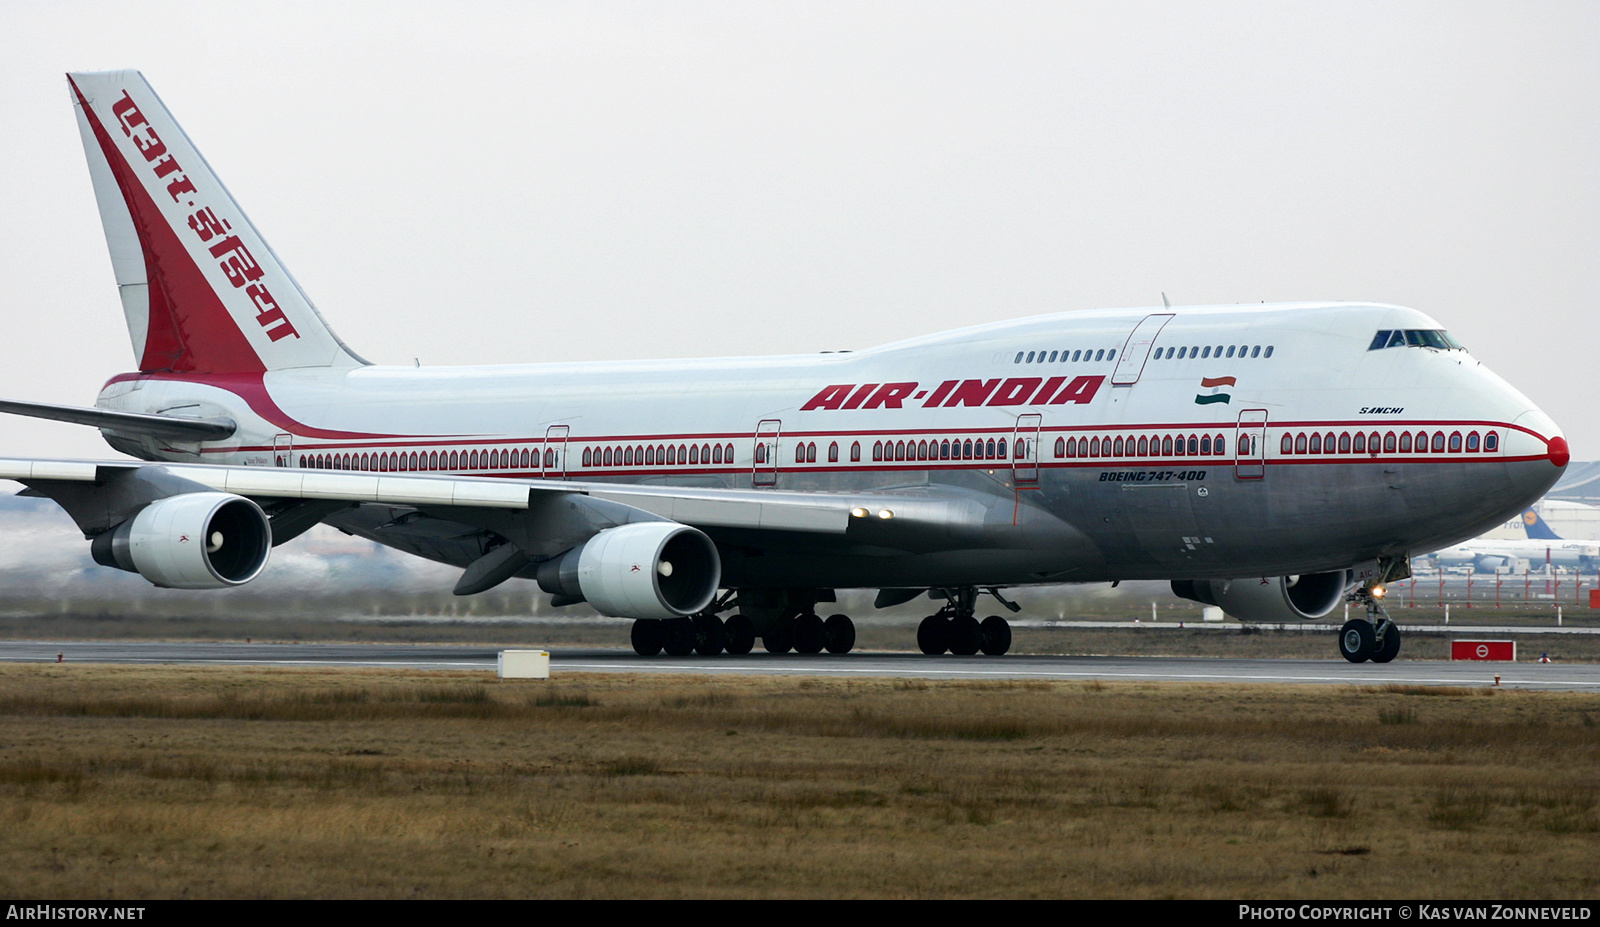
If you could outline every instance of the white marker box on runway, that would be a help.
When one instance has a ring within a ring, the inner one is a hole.
[[[548,651],[530,650],[504,650],[499,652],[497,662],[497,675],[503,679],[548,679],[550,674],[550,660]]]

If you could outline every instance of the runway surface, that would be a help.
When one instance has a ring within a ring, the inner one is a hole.
[[[1008,655],[1001,658],[938,656],[905,653],[855,653],[843,656],[753,654],[745,656],[643,658],[626,649],[573,649],[551,650],[552,677],[570,673],[670,673],[720,675],[907,677],[934,679],[1029,679],[1280,684],[1489,686],[1498,673],[1502,687],[1555,690],[1600,691],[1600,664],[1566,664],[1399,661],[1389,664],[1351,664],[1343,661],[1154,657]],[[0,663],[69,663],[256,665],[298,667],[382,667],[494,673],[498,649],[476,646],[305,643],[97,642],[0,641]]]

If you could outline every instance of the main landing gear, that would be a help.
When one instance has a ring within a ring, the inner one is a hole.
[[[816,654],[825,650],[832,654],[847,654],[853,649],[856,639],[856,630],[852,620],[844,614],[835,614],[823,619],[810,609],[796,613],[792,609],[767,618],[765,633],[758,635],[756,621],[740,612],[724,620],[716,613],[735,607],[735,594],[730,592],[720,597],[705,611],[690,617],[664,620],[642,619],[634,621],[630,637],[635,652],[642,656],[654,656],[663,652],[671,656],[714,656],[719,654],[744,655],[751,653],[759,636],[765,650],[770,653]]]
[[[1367,617],[1348,620],[1339,631],[1339,648],[1341,656],[1351,663],[1371,662],[1388,663],[1398,655],[1401,645],[1401,633],[1389,616],[1381,600],[1381,591],[1377,594],[1363,586],[1355,595],[1356,600],[1366,606]]]
[[[947,602],[938,612],[923,619],[918,628],[917,639],[919,648],[924,654],[935,655],[947,652],[958,655],[973,655],[980,652],[990,656],[999,656],[1008,652],[1012,639],[1010,624],[998,615],[988,616],[980,622],[974,615],[979,590],[974,587],[960,587],[953,590],[941,590]],[[1019,607],[1003,599],[995,589],[985,590],[1013,612],[1019,611]]]

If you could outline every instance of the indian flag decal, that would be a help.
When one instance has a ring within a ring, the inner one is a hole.
[[[1236,385],[1236,378],[1232,376],[1215,378],[1205,377],[1201,379],[1201,387],[1207,391],[1197,394],[1195,401],[1198,404],[1229,403],[1232,395],[1222,388],[1227,387],[1232,387]]]

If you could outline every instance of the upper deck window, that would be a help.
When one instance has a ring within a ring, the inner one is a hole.
[[[1368,351],[1401,346],[1426,347],[1442,350],[1466,350],[1463,346],[1457,342],[1445,330],[1379,330],[1375,335]]]

